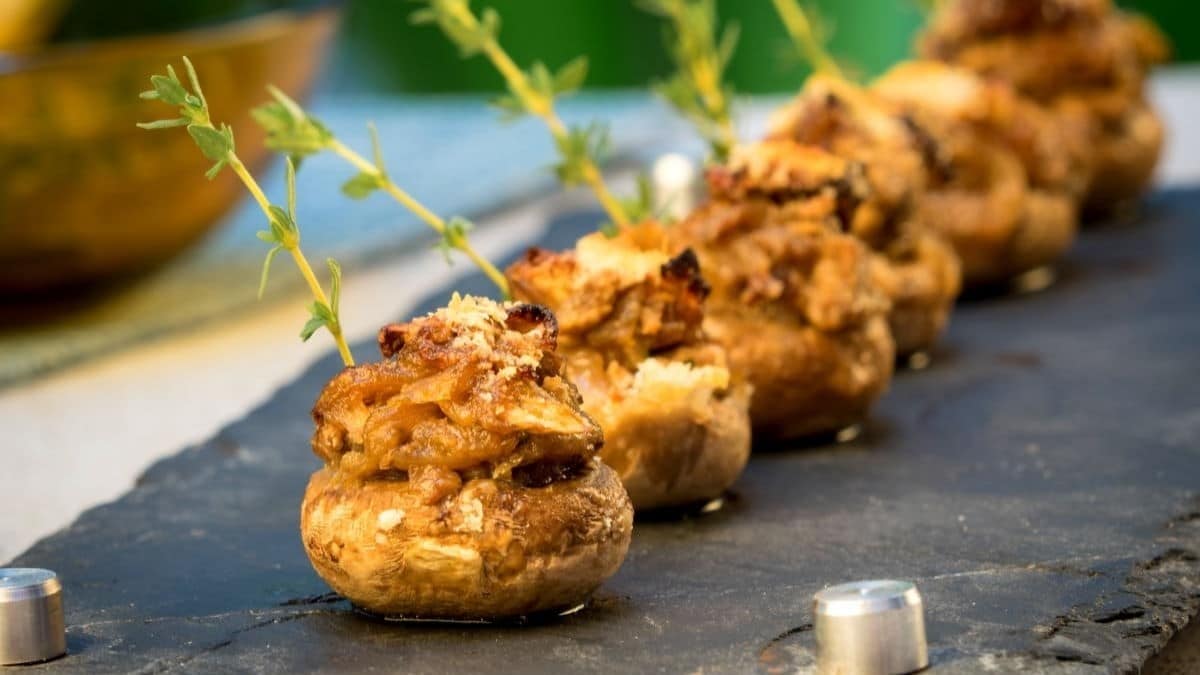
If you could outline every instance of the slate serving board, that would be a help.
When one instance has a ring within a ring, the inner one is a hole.
[[[639,520],[629,558],[586,610],[557,621],[518,626],[384,624],[359,615],[326,588],[309,567],[298,537],[298,505],[308,474],[318,465],[308,449],[309,406],[338,363],[328,357],[261,407],[211,440],[152,466],[126,497],[83,514],[72,526],[40,542],[11,564],[55,568],[64,579],[70,655],[29,672],[566,672],[793,672],[812,668],[811,594],[828,584],[863,578],[914,579],[925,595],[933,672],[1132,672],[1200,608],[1200,268],[1200,188],[1156,194],[1136,222],[1087,230],[1053,286],[1038,294],[964,302],[929,370],[901,373],[858,440],[841,446],[759,448],[723,510],[699,518]],[[597,219],[589,215],[562,222],[552,237],[562,246]],[[464,290],[487,290],[480,277],[458,284]],[[445,301],[448,288],[433,294],[425,310]]]

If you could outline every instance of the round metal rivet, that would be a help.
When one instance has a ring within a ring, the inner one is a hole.
[[[9,665],[44,661],[58,657],[66,652],[65,628],[62,604],[62,587],[57,575],[49,570],[33,568],[0,568],[0,664]]]
[[[815,635],[817,644],[817,671],[823,675],[899,675],[920,670],[928,666],[928,659],[922,599],[914,584],[905,581],[874,580],[855,582],[831,587],[814,594]]]

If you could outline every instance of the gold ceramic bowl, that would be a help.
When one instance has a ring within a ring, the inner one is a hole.
[[[134,123],[172,116],[167,105],[138,99],[150,75],[163,72],[168,62],[180,69],[179,56],[188,54],[197,68],[215,119],[233,125],[239,155],[251,166],[261,165],[266,155],[261,132],[249,115],[250,109],[266,100],[265,87],[270,82],[295,95],[305,95],[336,25],[337,11],[328,9],[301,14],[278,12],[207,29],[81,45],[66,45],[0,62],[0,297],[86,284],[144,269],[172,257],[200,237],[236,202],[242,187],[228,170],[210,182],[202,175],[209,165],[183,130],[142,131]]]
[[[0,50],[25,50],[39,45],[50,31],[65,5],[65,0],[0,0]]]

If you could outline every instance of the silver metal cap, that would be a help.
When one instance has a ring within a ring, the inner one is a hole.
[[[44,661],[58,657],[66,652],[65,628],[62,605],[61,584],[56,574],[49,570],[33,568],[0,568],[0,664],[7,665]]]
[[[928,660],[922,599],[914,584],[905,581],[874,580],[855,582],[831,587],[814,594],[814,617],[817,648],[817,672],[824,675],[899,675],[920,670],[928,666]]]

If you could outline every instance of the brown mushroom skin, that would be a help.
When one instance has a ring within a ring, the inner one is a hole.
[[[420,492],[388,479],[370,480],[351,485],[340,482],[328,468],[314,473],[306,491],[300,518],[304,547],[316,571],[333,589],[364,610],[384,616],[458,620],[507,618],[569,608],[582,602],[604,581],[615,573],[627,553],[632,531],[632,508],[615,471],[594,460],[577,477],[542,487],[526,487],[513,482],[483,478],[466,481],[459,492],[439,504],[425,504]]]
[[[1151,183],[1161,156],[1166,132],[1161,118],[1153,108],[1143,102],[1131,105],[1122,115],[1106,123],[1107,130],[1094,148],[1093,171],[1082,211],[1089,216],[1102,217],[1123,209],[1141,195]]]
[[[672,415],[664,418],[643,407],[624,416],[614,432],[615,447],[604,454],[605,461],[613,463],[637,510],[645,510],[702,504],[720,496],[733,485],[744,469],[750,454],[750,434],[748,388],[740,387],[736,394],[715,404],[702,425],[682,415]],[[638,452],[651,447],[653,452]],[[631,444],[631,439],[643,439]]]
[[[716,313],[708,325],[715,337],[726,339],[731,366],[755,385],[751,411],[755,433],[767,438],[792,439],[830,434],[863,421],[874,403],[887,390],[895,359],[895,348],[885,315],[872,316],[862,324],[844,332],[832,333],[784,318],[770,318],[752,313]]]
[[[961,288],[962,280],[961,264],[957,253],[944,237],[930,232],[914,233],[903,255],[874,254],[870,260],[873,281],[891,301],[888,323],[898,357],[903,357],[932,349],[937,343],[948,325],[954,302]]]
[[[964,284],[973,287],[1003,284],[1030,270],[1055,264],[1073,244],[1078,232],[1079,209],[1074,197],[1067,193],[1030,189],[1019,163],[1011,154],[996,146],[990,151],[980,150],[979,155],[990,154],[977,165],[981,181],[987,181],[988,189],[980,190],[970,185],[949,185],[928,191],[922,199],[919,211],[922,217],[946,237],[960,259]]]
[[[502,619],[576,606],[620,566],[630,543],[633,510],[616,473],[597,459],[603,437],[599,426],[580,407],[579,392],[564,375],[557,349],[557,322],[545,307],[455,296],[448,306],[408,323],[385,326],[378,338],[385,360],[346,368],[327,382],[314,407],[312,449],[326,464],[312,476],[301,507],[301,540],[315,570],[329,585],[365,611],[396,617],[450,620]]]

